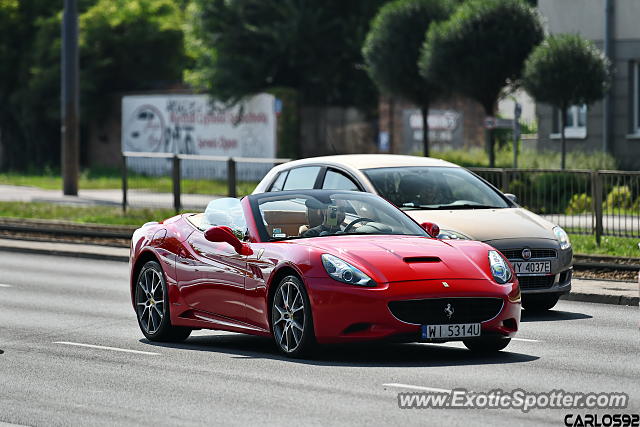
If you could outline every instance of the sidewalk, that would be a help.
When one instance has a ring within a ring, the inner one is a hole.
[[[60,190],[48,190],[35,187],[23,186],[0,185],[0,201],[12,201],[33,202],[52,203],[85,206],[90,205],[101,205],[122,206],[122,189],[89,190],[79,190],[78,196],[64,196]],[[127,195],[128,207],[139,208],[173,208],[173,193],[160,193],[142,190],[129,189]],[[204,209],[211,200],[222,197],[218,195],[186,194],[182,193],[181,198],[181,203],[184,209]]]
[[[0,251],[5,251],[76,257],[125,262],[129,261],[129,249],[94,245],[15,240],[11,239],[0,239]],[[561,299],[588,302],[639,306],[639,284],[635,282],[606,281],[585,279],[572,279],[572,292]]]

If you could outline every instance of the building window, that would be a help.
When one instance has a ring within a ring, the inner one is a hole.
[[[587,107],[586,103],[581,105],[574,105],[569,107],[566,114],[565,123],[565,138],[573,138],[584,139],[587,135]],[[554,113],[553,134],[550,136],[554,139],[560,138],[561,114],[560,110],[554,109]]]
[[[630,80],[631,92],[631,100],[632,104],[631,113],[632,120],[631,121],[631,132],[634,134],[640,134],[640,61],[633,61],[631,68],[631,76]]]

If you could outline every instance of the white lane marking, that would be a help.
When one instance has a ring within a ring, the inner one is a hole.
[[[159,355],[159,353],[142,351],[127,349],[95,345],[79,343],[69,342],[54,342],[54,344],[59,344],[90,348],[115,351],[130,353],[150,355]]]
[[[0,284],[0,287],[9,288],[9,287],[13,287],[12,285],[6,284]]]
[[[402,388],[419,390],[426,391],[442,393],[449,393],[453,390],[437,388],[421,386],[417,386],[413,385],[397,383],[386,383],[381,385],[388,387]]]
[[[515,341],[530,342],[539,342],[539,340],[532,339],[518,338],[513,338],[511,339]]]

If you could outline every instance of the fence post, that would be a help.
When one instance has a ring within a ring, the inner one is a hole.
[[[172,168],[172,180],[173,186],[174,208],[177,215],[181,209],[181,184],[180,159],[176,153],[173,157]]]
[[[602,175],[597,171],[593,171],[592,176],[592,187],[593,195],[592,200],[593,206],[593,210],[595,217],[595,233],[596,243],[599,247],[601,243],[601,237],[603,233],[603,212],[602,205],[603,201],[602,192]]]
[[[509,188],[508,171],[507,169],[502,169],[501,171],[502,193],[507,193],[509,192]]]
[[[227,162],[227,168],[228,196],[233,198],[237,197],[236,188],[236,162],[231,156]]]
[[[123,212],[126,212],[127,204],[128,182],[128,175],[127,158],[123,152],[122,157],[122,208]]]

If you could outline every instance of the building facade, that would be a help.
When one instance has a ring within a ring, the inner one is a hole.
[[[576,33],[592,41],[609,56],[613,65],[614,75],[609,95],[604,100],[588,106],[580,105],[572,106],[568,113],[565,129],[568,151],[607,151],[615,157],[621,169],[640,170],[640,0],[539,0],[538,6],[550,34]],[[538,126],[538,145],[539,149],[560,150],[560,113],[548,105],[537,104]]]

